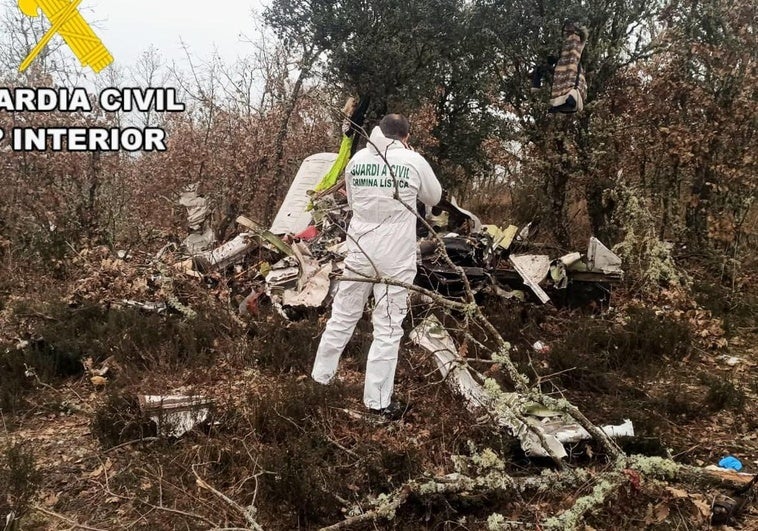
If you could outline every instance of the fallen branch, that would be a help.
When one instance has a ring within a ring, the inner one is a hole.
[[[371,509],[324,528],[320,531],[346,529],[368,522],[388,521],[393,519],[397,510],[412,496],[420,498],[442,494],[479,498],[483,496],[498,496],[506,493],[520,496],[527,492],[567,492],[588,484],[594,484],[590,493],[580,497],[569,508],[558,515],[547,518],[535,525],[541,529],[558,531],[569,530],[580,528],[586,516],[602,508],[609,497],[626,484],[636,484],[643,477],[671,482],[698,483],[721,486],[727,481],[732,485],[745,485],[740,474],[714,474],[709,470],[678,464],[668,459],[656,457],[631,456],[595,476],[581,469],[570,471],[545,472],[541,475],[513,478],[504,473],[504,464],[492,451],[486,450],[481,454],[470,457],[459,456],[454,460],[461,469],[472,469],[465,474],[458,472],[435,478],[411,480],[388,495],[381,495],[375,500],[366,503]],[[491,529],[500,529],[495,525]]]
[[[263,528],[257,522],[255,519],[255,508],[253,507],[244,508],[236,502],[210,485],[200,477],[195,468],[194,464],[191,469],[196,478],[196,481],[199,487],[208,490],[241,514],[249,525],[249,529],[255,531],[263,531]]]
[[[455,473],[430,479],[411,480],[390,494],[381,496],[374,503],[374,508],[361,514],[349,517],[338,523],[322,528],[321,531],[331,531],[350,528],[363,523],[393,520],[397,510],[413,495],[421,498],[434,495],[447,494],[467,495],[473,497],[506,493],[517,495],[529,490],[549,490],[555,487],[572,488],[580,485],[588,479],[584,473],[564,472],[555,472],[533,477],[513,478],[504,473],[501,467],[497,466],[484,474],[475,477],[459,473]]]
[[[351,527],[361,523],[370,522],[382,519],[391,520],[394,516],[397,509],[405,503],[412,492],[413,492],[411,484],[406,484],[397,491],[391,498],[390,502],[375,509],[362,514],[347,518],[346,520],[330,526],[322,528],[321,531],[334,531]]]

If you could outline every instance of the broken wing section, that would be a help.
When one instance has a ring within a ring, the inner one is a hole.
[[[298,234],[305,230],[312,221],[312,215],[308,208],[310,200],[309,192],[315,189],[321,180],[337,159],[338,155],[334,153],[319,153],[306,158],[303,162],[291,185],[283,203],[276,216],[270,230],[274,235]]]

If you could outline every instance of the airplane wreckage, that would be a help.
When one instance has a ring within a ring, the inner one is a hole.
[[[187,209],[190,233],[183,243],[185,258],[173,264],[173,271],[200,279],[230,272],[237,276],[255,276],[249,291],[238,309],[243,317],[257,316],[263,301],[268,301],[285,319],[294,320],[307,315],[306,308],[327,308],[343,270],[346,234],[350,214],[342,180],[324,188],[322,180],[334,167],[339,155],[332,153],[320,153],[307,158],[301,166],[271,227],[266,228],[241,215],[237,220],[243,231],[229,241],[217,246],[209,222],[210,209],[207,199],[199,194],[196,185],[184,190],[179,203]],[[486,292],[500,297],[545,303],[553,300],[556,304],[589,303],[607,307],[612,287],[623,279],[621,260],[598,240],[591,237],[586,253],[574,252],[557,258],[543,253],[545,246],[530,242],[530,227],[486,225],[451,199],[445,200],[426,215],[427,224],[435,230],[437,237],[431,237],[426,228],[419,224],[416,285],[451,299],[459,299],[465,295],[464,283],[456,269],[450,267],[438,248],[441,241],[451,261],[465,273],[471,290],[476,294]],[[453,338],[435,316],[429,316],[410,333],[410,341],[429,352],[442,376],[463,398],[472,412],[497,410],[484,384],[485,378],[474,369],[457,362],[458,351]],[[591,438],[587,431],[565,415],[534,404],[518,420],[511,415],[496,415],[495,422],[518,438],[527,455],[567,457],[563,445]],[[621,425],[600,427],[609,437],[634,436],[632,422],[626,419]],[[126,305],[156,312],[155,304],[145,305],[131,301],[122,301]],[[157,310],[170,311],[170,303]]]
[[[191,233],[183,243],[191,257],[176,266],[180,270],[197,276],[243,264],[255,250],[266,250],[273,262],[261,261],[259,271],[260,289],[250,294],[247,303],[265,293],[280,313],[288,318],[294,317],[298,308],[325,306],[342,271],[350,212],[341,181],[319,193],[313,191],[338,158],[336,153],[320,153],[307,158],[302,164],[271,227],[265,228],[242,216],[236,221],[245,229],[234,238],[213,249],[214,235],[207,222],[209,211],[207,199],[197,194],[197,186],[189,187],[181,196],[180,204],[187,208]],[[464,295],[463,281],[457,270],[451,268],[440,254],[438,240],[442,241],[452,262],[463,270],[474,293],[487,291],[503,297],[571,305],[591,301],[607,307],[612,288],[623,280],[620,258],[594,237],[590,239],[586,253],[574,252],[556,258],[544,253],[545,246],[530,241],[531,223],[520,229],[513,225],[505,227],[483,224],[476,215],[462,208],[452,199],[445,199],[426,216],[427,223],[435,230],[439,239],[430,237],[426,228],[419,223],[416,285],[454,299]]]

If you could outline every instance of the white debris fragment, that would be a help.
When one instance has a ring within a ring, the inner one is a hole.
[[[736,366],[742,362],[742,359],[738,357],[734,356],[723,355],[718,357],[718,359],[727,365],[731,367],[735,367]]]
[[[544,305],[551,299],[539,285],[546,277],[550,270],[551,261],[549,256],[545,255],[511,255],[509,260],[526,285],[534,292]]]
[[[213,231],[208,222],[210,211],[208,199],[198,194],[199,183],[195,183],[188,186],[180,195],[179,204],[187,209],[187,222],[190,233],[183,243],[190,254],[195,254],[210,248],[215,241],[215,236]]]
[[[533,350],[534,348],[535,352],[542,353],[546,353],[550,352],[550,346],[545,343],[542,341],[536,341],[533,345]]]
[[[307,157],[302,163],[275,218],[270,230],[274,234],[278,235],[287,234],[297,234],[306,229],[312,220],[311,212],[307,208],[310,201],[308,191],[313,190],[331,167],[337,158],[337,153],[320,153]]]
[[[467,400],[468,409],[473,411],[479,408],[484,408],[492,411],[492,400],[483,386],[477,381],[469,368],[461,364],[457,349],[450,335],[433,315],[426,319],[411,332],[410,337],[412,341],[434,355],[435,361],[442,376],[452,386]],[[496,414],[497,422],[520,440],[522,448],[527,455],[549,457],[534,429],[539,430],[553,454],[561,458],[567,457],[563,444],[591,439],[591,435],[583,428],[572,421],[567,421],[562,413],[549,410],[534,403],[520,412],[525,416],[529,426]],[[602,426],[601,430],[611,437],[634,436],[634,429],[631,420],[625,420],[623,424],[616,426]]]
[[[297,291],[289,289],[284,291],[283,296],[283,306],[300,306],[316,308],[320,306],[329,293],[331,284],[330,275],[332,271],[332,263],[328,262],[318,270],[309,278],[303,282],[302,288]]]
[[[181,437],[197,425],[207,420],[210,414],[211,400],[200,396],[176,395],[139,395],[139,401],[142,411],[157,425],[159,434],[169,437]]]
[[[587,254],[588,269],[591,271],[598,271],[606,274],[622,272],[621,268],[622,262],[620,258],[595,237],[591,237],[589,243]]]

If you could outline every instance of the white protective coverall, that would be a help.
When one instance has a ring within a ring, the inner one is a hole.
[[[416,216],[394,197],[396,186],[401,200],[415,211],[417,199],[429,206],[435,206],[441,199],[441,186],[429,164],[422,156],[406,148],[401,141],[385,137],[380,128],[374,127],[368,146],[355,154],[345,169],[347,195],[353,214],[348,233],[344,276],[388,277],[411,284],[416,276]],[[407,288],[365,282],[341,281],[333,303],[332,313],[320,341],[312,373],[313,379],[322,384],[328,384],[336,373],[340,356],[351,337],[373,289],[375,306],[372,313],[373,339],[368,355],[364,391],[364,404],[371,409],[383,409],[391,403],[400,341],[403,335],[402,324],[407,312]]]

